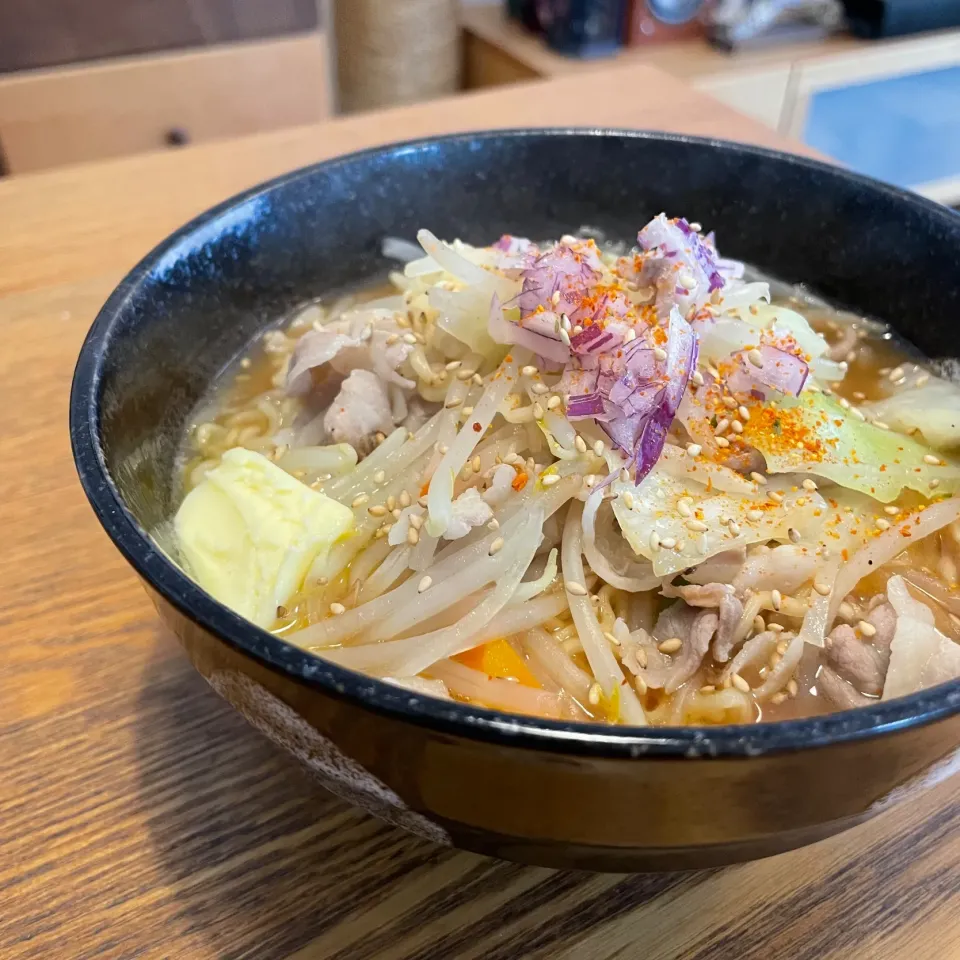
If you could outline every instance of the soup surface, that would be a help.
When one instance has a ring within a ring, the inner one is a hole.
[[[660,215],[642,228],[632,249],[580,234],[541,244],[507,235],[486,249],[446,243],[421,230],[419,247],[389,239],[384,250],[400,263],[388,286],[304,307],[269,331],[227,370],[193,420],[180,459],[183,499],[175,523],[178,559],[203,588],[259,626],[334,662],[425,694],[545,717],[656,725],[751,723],[846,709],[920,690],[960,675],[960,467],[951,454],[960,443],[960,389],[877,323],[836,310],[803,291],[754,275],[740,263],[722,258],[698,225]]]

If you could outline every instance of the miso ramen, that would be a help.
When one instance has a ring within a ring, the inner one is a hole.
[[[389,239],[384,252],[400,261],[387,290],[305,306],[263,335],[219,382],[189,429],[181,462],[184,499],[174,522],[180,561],[202,588],[252,622],[329,661],[419,693],[537,717],[642,725],[748,723],[854,708],[921,690],[960,675],[960,459],[960,389],[895,340],[883,325],[833,309],[804,291],[767,280],[718,254],[714,238],[695,223],[659,215],[641,229],[632,249],[580,234],[545,243],[507,235],[486,248],[444,242],[422,229],[420,246]]]

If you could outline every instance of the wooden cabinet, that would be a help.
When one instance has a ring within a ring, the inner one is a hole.
[[[321,33],[313,32],[283,39],[195,49],[189,52],[114,59],[86,65],[0,75],[0,142],[9,172],[14,174],[143,151],[168,148],[276,128],[316,122],[329,115],[331,98],[326,49]]]

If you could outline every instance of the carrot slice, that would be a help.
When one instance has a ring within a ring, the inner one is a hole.
[[[513,649],[505,639],[496,639],[452,658],[466,666],[484,673],[491,677],[514,680],[526,686],[539,689],[541,685],[527,667],[523,660]]]

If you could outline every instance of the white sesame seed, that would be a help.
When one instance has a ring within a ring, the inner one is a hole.
[[[535,419],[539,420],[543,419],[545,411],[542,405],[538,402],[533,402],[533,414]]]
[[[526,365],[521,368],[521,374],[528,377],[532,376],[536,376],[539,372],[537,367],[533,365]]]
[[[442,442],[438,447],[438,451],[441,455],[445,455],[449,449],[448,445]]]
[[[592,447],[593,453],[598,457],[602,457],[605,451],[605,443],[601,440],[597,440]]]
[[[863,636],[870,638],[876,635],[877,629],[874,625],[865,620],[861,620],[857,622],[857,627]]]
[[[874,426],[880,429],[884,430],[889,431],[890,429],[889,425],[882,421],[878,420],[873,420],[872,422]]]
[[[585,441],[581,435],[577,434],[575,438],[574,443],[576,450],[581,453],[585,453],[588,449],[587,445]]]
[[[750,414],[748,409],[746,406],[740,405],[738,408],[738,414],[742,422],[747,422],[750,418]]]
[[[385,471],[380,470],[375,473],[373,478],[375,483],[380,484],[384,483],[385,477]]]
[[[433,583],[432,579],[429,575],[425,575],[420,581],[418,585],[418,593],[422,593],[426,591]]]
[[[626,483],[630,482],[630,476],[629,472],[626,467],[623,467],[619,470],[618,477],[621,483]]]
[[[554,306],[558,305],[560,300],[561,296],[560,290],[555,290],[551,298],[552,303]]]
[[[354,508],[361,506],[369,500],[369,496],[365,494],[361,494],[356,497],[351,503],[351,507]]]
[[[554,410],[562,406],[562,399],[558,395],[554,395],[549,398],[547,405],[548,410]]]
[[[417,514],[411,514],[409,517],[409,523],[415,530],[419,531],[422,527],[424,521],[423,517]],[[400,511],[395,509],[394,513],[399,517]]]
[[[699,692],[703,694],[707,694],[715,692],[716,688],[714,684],[704,684],[699,688]]]
[[[763,633],[767,628],[763,618],[760,614],[756,614],[753,620],[753,628],[756,633]]]
[[[699,371],[695,371],[691,376],[691,380],[698,386],[702,386],[705,382],[702,375]]]
[[[782,600],[782,596],[779,590],[773,589],[771,592],[771,602],[774,610],[779,611],[781,608]]]
[[[875,525],[879,530],[884,531],[889,530],[891,525],[889,521],[882,517],[878,517],[875,521]]]
[[[400,338],[399,334],[394,333],[389,335],[386,340],[385,343],[386,346],[391,346],[399,342]]]
[[[474,473],[479,473],[482,468],[482,463],[480,455],[475,455],[471,462],[471,466]]]
[[[588,474],[583,476],[583,484],[588,488],[592,488],[596,482],[596,476],[592,474]]]
[[[344,605],[338,602],[334,602],[330,604],[329,610],[331,614],[335,616],[340,615],[344,613],[346,609]]]
[[[623,343],[629,343],[636,339],[636,331],[631,327],[624,336],[623,339]]]
[[[541,482],[544,487],[549,487],[561,481],[561,478],[558,474],[554,473],[542,477]]]
[[[735,522],[731,520],[728,525],[728,529],[731,535],[735,538],[739,536],[741,532],[740,526]]]
[[[818,489],[816,482],[811,479],[807,478],[802,481],[802,487],[806,490],[812,492]]]
[[[677,512],[683,517],[688,518],[693,516],[692,501],[688,498],[681,498],[677,503]]]
[[[689,443],[686,447],[686,454],[692,458],[695,458],[702,453],[702,446],[694,443]]]
[[[588,591],[584,585],[575,581],[567,580],[564,585],[567,592],[575,596],[580,596],[578,597],[586,596]]]
[[[857,615],[856,612],[851,605],[844,600],[837,609],[837,613],[845,620],[852,620]]]
[[[661,539],[661,544],[663,548],[670,549],[674,549],[677,543],[676,539],[672,537],[666,537]]]
[[[772,622],[768,625],[767,629],[776,633],[782,633],[785,629],[780,623]],[[781,640],[778,644],[778,653],[783,653],[785,649],[785,643],[787,642]],[[781,645],[784,645],[782,650],[780,649]]]
[[[665,654],[672,654],[678,652],[683,646],[682,638],[674,637],[664,640],[658,644],[658,650]]]
[[[656,347],[653,352],[656,359],[660,361],[663,361],[667,359],[667,352],[660,347]]]
[[[462,404],[462,398],[452,398],[447,400],[446,400],[444,405],[446,409],[452,409],[457,407]]]
[[[560,316],[561,329],[569,333],[572,327],[571,322],[568,316],[564,312]]]
[[[888,379],[892,382],[897,380],[904,376],[905,372],[903,366],[898,366],[889,371]]]
[[[867,418],[865,414],[857,407],[851,406],[849,411],[855,417],[861,421],[865,422]]]
[[[747,358],[752,365],[758,368],[762,368],[764,364],[763,357],[759,350],[755,349],[752,349],[747,352]]]
[[[635,502],[633,495],[630,491],[625,491],[622,495],[623,501],[627,508],[632,510],[634,508]]]
[[[735,410],[737,406],[737,401],[733,397],[729,396],[722,397],[722,402],[725,407],[731,410]]]
[[[708,528],[707,524],[699,520],[692,519],[685,522],[685,527],[692,532],[705,532]]]
[[[386,499],[386,504],[388,511],[392,511],[396,506],[396,501],[395,496],[391,495]]]
[[[727,430],[730,425],[730,421],[726,418],[721,418],[718,422],[715,428],[715,434],[721,434]]]
[[[419,531],[412,525],[408,527],[406,539],[411,546],[416,545],[419,541]]]
[[[734,687],[738,690],[745,693],[749,692],[751,688],[748,682],[739,674],[735,673],[731,678]]]
[[[752,522],[757,522],[763,519],[764,513],[757,509],[751,509],[747,511],[746,516],[747,519]]]
[[[850,402],[843,397],[840,397],[838,401],[842,408],[849,410],[851,406]]]
[[[928,485],[930,489],[935,489],[939,485],[940,481],[938,478],[933,478],[935,479],[930,480]]]
[[[771,696],[771,704],[776,705],[781,705],[787,699],[787,695],[785,691],[781,691]]]
[[[602,689],[599,683],[594,682],[590,687],[588,693],[588,700],[590,704],[595,706],[599,704],[602,694]]]
[[[731,428],[735,434],[742,434],[744,429],[743,425],[740,420],[736,419],[731,421]]]
[[[611,645],[619,647],[621,644],[614,634],[608,631],[604,631],[603,634],[604,637]]]
[[[801,538],[801,534],[796,528],[790,527],[788,530],[788,537],[791,542],[795,544],[800,542]]]
[[[781,504],[784,498],[782,494],[776,491],[771,491],[768,495],[773,502],[777,504]]]
[[[899,512],[899,508],[892,505],[888,505],[883,508],[885,513],[890,516],[896,516]]]
[[[570,336],[566,329],[561,328],[559,332],[560,338],[565,345],[570,346]]]
[[[924,463],[938,466],[942,465],[943,461],[935,455],[929,454],[925,454],[923,458]]]
[[[792,698],[796,697],[799,691],[799,685],[795,679],[791,678],[788,682],[786,688],[788,695]]]
[[[498,537],[490,544],[489,551],[489,555],[493,556],[499,552],[502,548],[504,544],[504,540],[502,537]]]
[[[814,581],[813,587],[816,592],[822,596],[828,596],[832,591],[831,585],[822,582]]]
[[[487,525],[487,529],[493,531],[497,531],[500,527],[500,523],[496,518],[492,518]]]
[[[651,531],[649,538],[649,544],[651,551],[655,553],[659,551],[661,546],[660,537],[656,531]]]
[[[715,437],[715,442],[718,446],[722,448],[726,448],[730,446],[730,441],[726,438],[722,436]]]
[[[445,370],[449,371],[453,371],[458,369],[462,364],[462,360],[452,360],[445,365]]]
[[[387,511],[384,505],[375,505],[368,508],[368,513],[372,516],[377,517],[381,517],[386,515]]]
[[[538,395],[542,395],[548,393],[550,389],[546,384],[538,381],[531,386],[532,392]]]

